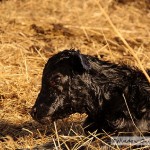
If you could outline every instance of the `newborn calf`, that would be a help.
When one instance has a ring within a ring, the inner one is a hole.
[[[104,129],[107,133],[116,132],[131,132],[135,134],[142,132],[150,132],[150,84],[147,80],[142,72],[138,70],[125,65],[119,65],[105,61],[99,60],[98,58],[87,55],[82,55],[79,51],[71,50],[64,50],[50,58],[45,66],[43,73],[41,90],[31,112],[32,117],[37,121],[44,124],[49,124],[56,120],[69,116],[69,115],[77,112],[80,113],[86,113],[88,116],[85,121],[84,126],[88,126],[85,130],[92,132],[98,129],[98,132],[102,132]],[[150,69],[146,71],[150,76]]]

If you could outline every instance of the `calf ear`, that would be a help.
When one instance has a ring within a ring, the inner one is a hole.
[[[82,72],[90,70],[91,68],[89,61],[86,55],[80,54],[79,50],[77,51],[73,51],[72,55],[71,53],[72,56],[70,57],[71,61],[71,63],[73,67],[75,70],[75,71]]]

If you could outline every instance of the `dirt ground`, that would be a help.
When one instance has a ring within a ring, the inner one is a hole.
[[[101,149],[100,143],[103,139],[97,139],[96,141],[92,142],[91,138],[85,136],[82,127],[82,123],[86,115],[75,114],[68,118],[62,120],[58,120],[53,126],[43,126],[33,120],[29,114],[31,108],[34,103],[41,86],[41,76],[44,65],[48,58],[55,54],[59,51],[72,48],[79,49],[83,53],[98,56],[100,59],[107,60],[118,63],[125,63],[129,65],[138,67],[143,70],[150,67],[150,0],[109,0],[105,1],[101,0],[74,0],[4,0],[0,0],[0,149],[21,149],[26,148],[30,149],[50,141],[55,144],[53,149],[80,149],[82,145],[88,145],[89,149]],[[64,142],[64,148],[61,148],[61,143]],[[68,144],[73,143],[71,148]],[[55,148],[57,144],[60,148]]]

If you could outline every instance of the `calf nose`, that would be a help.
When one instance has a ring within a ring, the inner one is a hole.
[[[30,113],[33,118],[35,118],[37,111],[36,107],[33,107]]]

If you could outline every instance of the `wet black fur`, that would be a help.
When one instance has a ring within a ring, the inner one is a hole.
[[[88,116],[84,123],[84,127],[88,126],[85,130],[91,132],[98,129],[98,132],[102,132],[103,129],[107,132],[131,132],[134,134],[139,134],[142,130],[142,132],[146,131],[147,135],[150,130],[150,84],[144,75],[140,70],[131,68],[131,67],[124,65],[120,65],[100,60],[98,58],[87,55],[82,55],[79,51],[71,50],[65,50],[50,58],[45,66],[43,73],[42,82],[42,87],[34,106],[33,106],[31,114],[34,119],[42,123],[46,123],[47,124],[59,119],[69,116],[69,115],[77,112],[82,113],[86,113]],[[150,69],[146,71],[150,76]]]

